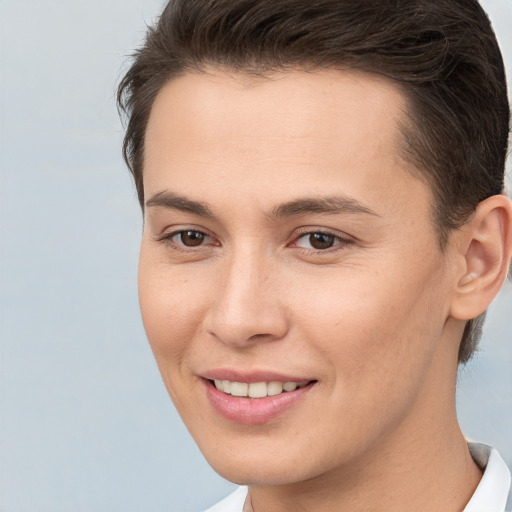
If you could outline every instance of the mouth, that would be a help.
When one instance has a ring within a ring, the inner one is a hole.
[[[261,425],[273,421],[287,411],[294,410],[316,386],[318,380],[260,380],[253,377],[250,382],[245,382],[241,379],[234,380],[203,378],[206,394],[213,409],[216,413],[231,422],[248,425]]]
[[[303,388],[317,381],[309,381],[305,380],[298,382],[290,381],[282,382],[278,381],[262,382],[238,382],[226,380],[215,379],[208,381],[219,391],[231,396],[258,399],[279,395],[283,393],[295,391],[297,389]]]

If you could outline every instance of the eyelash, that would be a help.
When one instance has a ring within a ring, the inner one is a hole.
[[[158,238],[157,237],[157,241],[165,244],[172,249],[181,252],[188,253],[200,251],[205,250],[203,244],[199,245],[195,247],[191,247],[187,248],[185,245],[174,242],[173,238],[184,233],[190,232],[202,235],[205,237],[212,239],[212,237],[203,231],[196,229],[180,229],[164,235]]]
[[[309,249],[302,247],[298,247],[303,253],[312,255],[327,254],[336,251],[342,250],[349,245],[353,243],[353,240],[341,236],[326,230],[319,229],[313,230],[309,229],[309,230],[298,233],[293,242],[296,247],[299,240],[307,238],[308,236],[317,235],[322,235],[330,237],[333,237],[334,241],[333,245],[325,249]]]
[[[319,229],[317,230],[311,229],[297,234],[292,243],[296,244],[300,240],[312,235],[322,235],[334,238],[334,245],[325,249],[310,249],[295,246],[302,252],[308,255],[317,255],[329,253],[334,251],[341,250],[354,242],[353,240],[337,235],[329,231]],[[157,241],[164,243],[174,250],[186,253],[196,252],[204,249],[204,244],[201,244],[195,247],[189,247],[171,240],[177,236],[189,232],[199,234],[211,239],[213,239],[213,237],[198,229],[180,229],[164,235],[158,238]]]

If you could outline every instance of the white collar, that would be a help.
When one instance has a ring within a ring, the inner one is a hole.
[[[475,492],[463,512],[501,512],[510,511],[510,508],[506,508],[507,500],[510,491],[511,479],[510,471],[497,451],[491,447],[486,445],[475,443],[469,443],[469,448],[472,456],[475,461],[484,472],[481,480]]]

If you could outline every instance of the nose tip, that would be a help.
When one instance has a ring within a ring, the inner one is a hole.
[[[284,323],[278,316],[272,317],[265,316],[257,317],[256,314],[251,322],[246,316],[232,317],[228,319],[220,320],[213,322],[209,330],[210,334],[221,341],[225,344],[238,347],[243,347],[258,342],[274,341],[283,337],[286,331]]]
[[[248,269],[246,265],[240,272],[235,272],[233,268],[224,286],[218,287],[215,300],[208,315],[207,328],[210,334],[224,343],[233,346],[242,347],[259,342],[275,341],[284,337],[288,329],[288,320],[283,306],[277,295],[278,288],[272,280],[263,276],[261,272],[257,272],[255,268]]]

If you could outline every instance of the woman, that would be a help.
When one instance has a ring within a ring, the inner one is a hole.
[[[119,101],[129,118],[124,151],[135,180],[145,220],[139,267],[139,296],[144,325],[167,390],[199,448],[217,473],[243,487],[209,511],[266,512],[297,510],[504,512],[511,475],[497,451],[482,445],[468,445],[459,428],[455,410],[455,386],[458,364],[468,361],[476,348],[485,311],[505,280],[512,253],[512,205],[503,192],[509,113],[502,59],[489,20],[475,0],[391,2],[268,0],[178,0],[169,2],[119,87]]]

